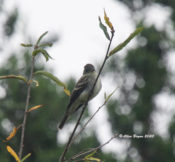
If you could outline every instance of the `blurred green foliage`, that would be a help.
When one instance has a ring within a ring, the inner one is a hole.
[[[170,121],[168,128],[167,137],[162,136],[157,133],[153,120],[155,118],[154,114],[159,111],[154,102],[155,96],[167,90],[172,95],[174,95],[173,86],[170,81],[171,75],[166,66],[165,60],[169,51],[174,49],[174,40],[170,38],[167,30],[166,25],[159,31],[154,25],[149,26],[145,23],[143,18],[143,20],[135,22],[136,26],[141,24],[144,26],[144,30],[137,39],[138,41],[138,46],[131,50],[129,50],[125,58],[121,59],[120,57],[114,58],[110,61],[106,70],[107,74],[114,78],[116,84],[122,80],[122,84],[120,86],[121,92],[119,101],[113,100],[108,104],[109,122],[111,122],[113,131],[119,133],[132,135],[135,134],[141,135],[148,134],[155,134],[154,138],[148,139],[129,139],[130,145],[128,146],[125,161],[133,162],[137,161],[148,162],[155,162],[162,161],[173,162],[175,158],[175,145],[174,141],[175,133],[174,118]],[[172,10],[170,18],[173,24],[175,24],[175,20],[173,17],[175,10],[175,1],[164,1],[158,0],[154,1],[136,0],[126,0],[121,2],[128,6],[134,18],[135,14],[142,14],[144,9],[154,4],[158,4],[158,5],[171,8]],[[122,65],[124,60],[124,66]]]
[[[116,84],[123,81],[120,87],[121,93],[118,100],[113,98],[107,105],[109,117],[108,121],[111,124],[113,133],[130,134],[128,135],[136,134],[140,135],[149,134],[154,134],[155,138],[145,139],[127,139],[130,143],[127,147],[126,156],[123,160],[119,160],[119,158],[112,154],[105,154],[101,151],[97,152],[96,157],[102,159],[107,162],[114,162],[118,161],[125,162],[133,162],[137,161],[146,162],[158,162],[163,161],[170,162],[174,162],[175,156],[175,115],[170,121],[166,138],[161,136],[155,132],[152,119],[154,114],[157,110],[155,106],[154,99],[155,95],[160,94],[166,88],[173,94],[175,92],[170,90],[175,87],[169,81],[170,75],[164,61],[168,50],[173,49],[174,40],[170,39],[167,33],[166,29],[157,30],[155,26],[145,26],[144,21],[136,22],[136,26],[141,24],[144,26],[144,30],[138,38],[138,46],[128,52],[125,58],[123,59],[116,55],[110,59],[104,71],[104,75],[112,77]],[[68,98],[62,90],[54,83],[48,79],[37,76],[36,78],[39,82],[39,88],[33,85],[31,93],[30,107],[44,103],[44,107],[30,113],[28,117],[25,138],[24,155],[30,152],[32,153],[31,157],[26,161],[31,162],[56,162],[63,150],[64,146],[61,142],[57,140],[57,123],[61,118],[68,101]],[[0,91],[0,162],[13,162],[14,160],[5,148],[6,144],[1,141],[8,136],[11,124],[17,126],[22,123],[24,109],[26,96],[26,86],[22,81],[14,80],[0,80],[0,86],[4,94]],[[12,54],[0,68],[0,75],[14,74],[29,75],[30,67],[31,51],[25,50],[21,50],[21,57],[20,61],[13,50]],[[92,134],[83,136],[79,141],[74,144],[68,153],[68,157],[86,149],[98,146],[99,142],[94,131]],[[15,26],[18,20],[19,11],[15,9],[6,16],[6,21],[0,26],[4,27],[3,35],[10,39],[15,32]],[[151,1],[141,0],[124,0],[123,3],[128,6],[133,15],[139,12],[142,14],[143,8],[151,6]],[[175,25],[175,0],[169,0],[165,1],[161,0],[156,0],[155,3],[172,8],[171,20]],[[14,138],[8,142],[14,149],[17,153],[19,149],[20,129]],[[75,82],[71,77],[67,82],[71,91]],[[35,70],[42,70],[47,69],[41,64],[37,63]],[[3,1],[1,0],[0,9],[3,8]],[[169,48],[161,44],[166,43]],[[52,71],[50,68],[46,71]],[[1,13],[5,11],[0,10]],[[87,118],[88,113],[85,114]]]
[[[61,118],[65,108],[68,102],[68,96],[64,93],[62,88],[58,87],[54,82],[44,77],[40,76],[36,76],[35,79],[39,82],[39,86],[37,88],[34,83],[32,86],[30,102],[30,107],[41,104],[44,104],[43,108],[33,111],[29,113],[27,121],[25,137],[24,148],[24,156],[29,152],[33,154],[26,160],[29,162],[54,162],[58,161],[59,157],[63,150],[64,145],[60,143],[57,139],[57,125]],[[14,138],[6,143],[4,143],[1,141],[7,137],[14,126],[18,126],[22,123],[26,97],[27,88],[24,82],[14,79],[7,79],[3,80],[0,80],[0,86],[1,90],[0,95],[0,162],[13,162],[14,160],[12,156],[7,152],[6,147],[7,143],[18,153],[19,149],[20,137],[21,130],[19,130]],[[30,50],[19,46],[22,50],[21,49],[17,56],[13,50],[9,57],[0,67],[0,75],[19,74],[28,77],[30,72],[31,59],[32,55]],[[3,35],[9,39],[11,39],[13,34],[15,34],[16,23],[18,22],[18,9],[13,9],[15,10],[6,15],[6,19],[2,25],[4,27],[4,31]],[[81,146],[79,143],[75,143],[70,151],[68,155],[73,155],[77,153],[86,148],[92,147],[94,145],[98,147],[99,143],[94,133],[92,136],[88,136],[81,138]],[[46,70],[44,66],[40,61],[36,61],[35,71],[40,70]],[[68,83],[68,87],[71,91],[75,83],[75,79],[71,78],[67,81]],[[102,156],[107,159],[112,159],[114,162],[114,158],[108,155],[103,154],[100,151],[97,156]],[[57,42],[57,38],[54,37],[49,39]],[[54,72],[50,69],[47,69],[47,71]],[[41,59],[39,57],[35,59]],[[1,12],[4,13],[3,9]],[[20,60],[19,57],[19,53],[20,53]],[[87,118],[88,113],[86,113]]]

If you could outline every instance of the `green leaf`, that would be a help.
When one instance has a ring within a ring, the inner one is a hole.
[[[48,53],[47,51],[41,48],[37,49],[35,49],[32,54],[34,56],[35,56],[40,53],[42,53],[46,60],[47,61],[50,59],[48,58],[53,59]]]
[[[46,50],[42,49],[40,49],[41,53],[42,53],[46,60],[47,61],[50,59],[48,58],[53,59],[48,53]]]
[[[7,75],[5,76],[0,76],[0,79],[18,79],[24,81],[26,84],[27,82],[27,78],[23,77],[25,76],[19,75]]]
[[[110,37],[107,30],[107,27],[104,25],[103,24],[101,21],[101,18],[99,16],[99,25],[100,27],[103,31],[107,39],[110,40]]]
[[[115,88],[113,92],[108,95],[105,100],[105,103],[107,103],[112,96],[118,88],[119,87]]]
[[[92,153],[84,157],[87,158],[92,157],[96,152],[97,151],[93,151]]]
[[[84,160],[91,161],[101,162],[101,160],[99,158],[90,157]]]
[[[39,47],[50,47],[54,44],[50,43],[43,43],[45,44],[40,44]]]
[[[59,85],[59,86],[66,87],[66,85],[57,78],[57,77],[50,73],[46,71],[38,71],[33,74],[39,75],[37,74],[42,75],[46,76],[46,77],[51,79]]]
[[[24,157],[23,158],[20,162],[24,162],[30,155],[31,157],[31,153],[29,153]]]
[[[43,33],[39,38],[36,43],[36,46],[38,46],[43,37],[49,32],[47,31]]]
[[[41,53],[41,49],[36,49],[32,52],[32,56],[36,56],[37,54]]]
[[[89,161],[94,161],[101,162],[101,160],[97,158],[93,157],[93,155],[97,152],[95,151],[90,154],[84,157],[84,160],[88,162]]]
[[[57,83],[57,85],[58,85],[64,88],[64,92],[68,95],[70,94],[69,90],[68,90],[66,85],[55,76],[52,74],[48,72],[44,71],[38,71],[33,74],[37,75],[39,75],[37,74],[45,76],[50,79]]]
[[[112,50],[110,52],[108,55],[109,56],[111,56],[122,49],[124,48],[122,47],[124,47],[137,35],[143,30],[143,27],[141,27],[137,28],[133,33],[131,33],[127,39]]]
[[[21,43],[20,45],[24,47],[33,47],[33,45],[31,44],[27,44]]]

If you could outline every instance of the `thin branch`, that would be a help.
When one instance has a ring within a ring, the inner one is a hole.
[[[95,148],[91,148],[90,150],[83,152],[81,152],[77,154],[72,157],[67,161],[65,162],[68,162],[76,159],[82,156],[92,152],[97,151],[103,147],[108,144],[119,135],[117,134],[116,134],[113,136],[107,141],[101,145],[99,145],[99,146]]]
[[[29,104],[30,99],[31,85],[31,81],[33,78],[34,65],[35,59],[34,61],[34,56],[32,56],[31,67],[30,75],[29,78],[28,82],[27,86],[28,84],[27,93],[26,102],[24,116],[22,125],[22,129],[20,143],[19,153],[18,153],[20,160],[22,157],[22,156],[24,144],[25,128],[26,127],[27,115],[28,113],[27,112]]]
[[[84,112],[86,107],[87,107],[88,103],[89,100],[95,87],[95,86],[100,75],[106,62],[108,58],[108,55],[111,44],[113,39],[114,33],[114,31],[111,31],[111,36],[108,47],[106,53],[104,60],[101,67],[99,71],[96,79],[91,90],[85,103],[82,109],[81,113],[79,117],[72,133],[71,136],[70,136],[68,141],[63,152],[60,157],[59,162],[63,162],[66,154],[70,147],[70,145],[76,130],[79,124]]]
[[[76,138],[80,135],[89,123],[100,110],[104,105],[105,107],[106,102],[104,102],[96,111],[89,119],[83,126],[76,136],[74,137],[70,145],[74,142]]]
[[[59,162],[63,162],[64,160],[64,158],[70,146],[70,144],[74,135],[77,128],[81,119],[83,114],[85,110],[85,106],[87,105],[85,105],[82,110],[77,122],[71,135],[69,138],[68,143],[67,143],[63,153],[62,154],[59,160]]]

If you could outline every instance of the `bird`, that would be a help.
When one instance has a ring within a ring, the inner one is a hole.
[[[83,106],[86,102],[88,98],[89,97],[89,99],[88,101],[94,98],[100,91],[102,86],[100,76],[98,79],[90,97],[89,96],[89,94],[91,91],[96,79],[98,74],[97,73],[95,70],[94,66],[91,64],[86,64],[84,67],[83,74],[75,85],[75,86],[71,94],[70,99],[65,112],[64,116],[61,121],[58,127],[60,129],[62,129],[65,123],[69,117],[71,115]]]

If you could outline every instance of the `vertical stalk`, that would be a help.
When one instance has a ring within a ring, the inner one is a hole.
[[[20,159],[22,158],[24,143],[25,132],[27,117],[28,112],[27,114],[27,112],[29,104],[30,98],[31,86],[33,77],[34,65],[35,59],[34,61],[34,56],[32,56],[31,67],[29,79],[28,78],[27,91],[26,101],[24,115],[22,126],[21,136],[20,143],[19,153],[18,154]]]
[[[91,90],[88,97],[86,103],[85,101],[84,107],[83,107],[80,115],[77,122],[71,135],[69,138],[69,139],[63,152],[60,157],[59,162],[63,162],[66,154],[70,147],[71,142],[78,126],[82,117],[86,107],[87,107],[89,99],[91,96],[96,84],[99,77],[108,58],[108,55],[111,44],[113,39],[114,33],[114,31],[111,31],[111,36],[108,47],[106,53],[104,60],[98,73],[97,77]]]

